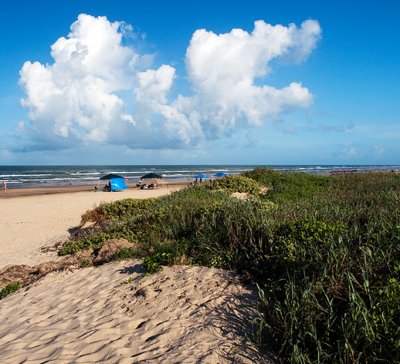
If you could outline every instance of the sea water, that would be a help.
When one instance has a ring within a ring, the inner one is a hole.
[[[130,183],[135,183],[142,176],[151,172],[162,175],[164,179],[170,182],[191,180],[193,176],[199,173],[206,173],[211,179],[215,173],[222,171],[232,175],[239,174],[246,171],[252,170],[257,167],[265,167],[281,171],[288,171],[318,174],[326,174],[338,172],[388,171],[400,171],[400,166],[380,165],[264,165],[266,166],[258,165],[91,165],[81,166],[66,165],[62,166],[0,166],[0,182],[6,181],[9,188],[35,187],[60,186],[97,185],[101,176],[111,173],[117,174],[127,178]]]

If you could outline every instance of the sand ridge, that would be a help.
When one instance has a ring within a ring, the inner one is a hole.
[[[145,275],[139,261],[109,263],[97,268],[85,268],[72,272],[52,273],[30,287],[22,290],[0,301],[0,363],[37,363],[41,362],[58,363],[92,363],[96,362],[113,363],[243,363],[266,362],[267,358],[260,356],[246,337],[251,335],[251,328],[248,324],[256,314],[254,304],[257,295],[252,289],[241,284],[235,274],[216,269],[183,266],[167,267],[153,275]]]

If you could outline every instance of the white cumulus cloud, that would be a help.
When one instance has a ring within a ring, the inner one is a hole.
[[[135,90],[136,101],[140,107],[156,111],[160,111],[159,106],[167,104],[167,96],[172,86],[175,75],[175,70],[172,66],[164,65],[156,70],[146,70],[137,74],[137,86]]]
[[[132,47],[125,45],[124,37],[134,40],[132,27],[122,22],[111,22],[105,17],[97,17],[81,14],[71,27],[68,36],[59,38],[51,47],[51,55],[54,61],[50,64],[26,61],[20,71],[20,84],[26,95],[21,104],[28,109],[30,122],[19,131],[30,135],[32,147],[40,148],[95,143],[122,144],[132,148],[175,147],[187,146],[231,132],[236,127],[248,127],[259,126],[269,119],[294,108],[307,108],[312,102],[313,97],[309,90],[298,82],[293,82],[282,88],[275,88],[266,83],[271,66],[269,62],[279,57],[298,62],[304,60],[314,48],[321,32],[318,22],[311,20],[304,21],[299,28],[292,24],[288,26],[268,24],[261,20],[255,22],[252,33],[237,28],[224,35],[201,29],[194,33],[186,52],[186,72],[193,91],[191,95],[178,95],[173,99],[169,99],[176,75],[176,69],[169,65],[162,65],[157,68],[149,68],[152,56],[140,54]]]
[[[116,121],[127,119],[123,111],[124,102],[115,92],[130,89],[132,85],[130,73],[134,66],[138,56],[133,50],[121,44],[122,36],[120,31],[121,23],[111,23],[104,17],[96,18],[82,13],[71,27],[71,31],[67,38],[60,38],[51,46],[51,54],[55,63],[43,65],[38,62],[26,61],[20,72],[20,83],[26,93],[26,98],[22,100],[22,105],[28,108],[30,118],[35,130],[48,135],[48,137],[73,138],[78,140],[102,142],[106,141],[110,129]]]
[[[307,88],[303,87],[300,83],[294,82],[281,89],[274,88],[265,84],[261,85],[257,84],[256,80],[268,75],[270,62],[277,57],[295,56],[296,60],[305,58],[315,46],[320,34],[320,28],[318,22],[311,20],[305,21],[299,29],[294,24],[287,27],[280,25],[273,26],[260,20],[255,22],[254,30],[250,33],[240,29],[234,29],[229,33],[219,35],[205,30],[197,30],[193,36],[186,54],[186,62],[189,77],[196,94],[192,101],[195,107],[203,111],[203,121],[221,131],[227,126],[235,125],[241,121],[254,125],[261,125],[267,117],[273,116],[296,107],[308,107],[312,101],[312,95]]]

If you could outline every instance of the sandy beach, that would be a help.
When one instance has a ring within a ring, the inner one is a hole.
[[[216,269],[182,266],[164,267],[162,271],[152,275],[146,275],[139,260],[108,263],[96,268],[71,269],[50,273],[43,278],[0,301],[0,363],[156,363],[160,362],[189,363],[243,363],[266,362],[247,338],[251,336],[252,327],[243,323],[250,323],[256,314],[254,302],[258,298],[254,288],[243,285],[235,274]],[[28,191],[14,191],[14,196],[1,196],[0,202],[2,213],[0,217],[1,232],[0,239],[0,268],[17,264],[33,265],[56,259],[55,253],[43,253],[40,249],[68,237],[70,231],[79,225],[82,213],[102,203],[125,198],[145,198],[162,196],[183,186],[151,190],[130,189],[121,193],[112,193],[76,190]]]
[[[87,186],[21,189],[8,190],[0,192],[0,224],[1,228],[0,237],[0,268],[12,264],[25,264],[32,265],[56,258],[55,254],[42,254],[41,248],[52,245],[67,238],[72,230],[80,224],[81,215],[86,211],[100,205],[103,202],[110,202],[127,198],[142,198],[158,197],[176,191],[185,185],[172,185],[152,190],[142,190],[132,187],[122,192],[95,192],[93,188]]]

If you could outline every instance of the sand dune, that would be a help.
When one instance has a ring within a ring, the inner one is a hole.
[[[41,362],[58,363],[237,363],[266,362],[266,358],[260,357],[245,337],[250,334],[252,328],[243,324],[255,316],[254,307],[255,293],[248,287],[242,286],[234,274],[215,269],[182,266],[166,267],[160,272],[153,275],[144,275],[139,261],[106,264],[98,268],[86,268],[72,272],[52,273],[29,288],[20,291],[0,301],[0,363],[37,363]]]
[[[215,269],[182,266],[168,267],[153,275],[145,275],[139,261],[110,263],[96,268],[79,268],[67,267],[68,271],[52,272],[43,278],[0,301],[0,363],[214,363],[261,363],[268,362],[267,358],[261,357],[247,338],[251,336],[252,329],[250,323],[255,316],[256,294],[252,288],[242,285],[233,273]],[[69,231],[79,225],[81,213],[102,203],[130,197],[139,198],[155,197],[171,192],[171,189],[143,190],[132,189],[123,193],[84,192],[23,196],[0,199],[2,211],[0,218],[0,269],[6,265],[25,264],[32,265],[55,259],[55,255],[43,254],[41,247],[50,245],[69,236]]]

